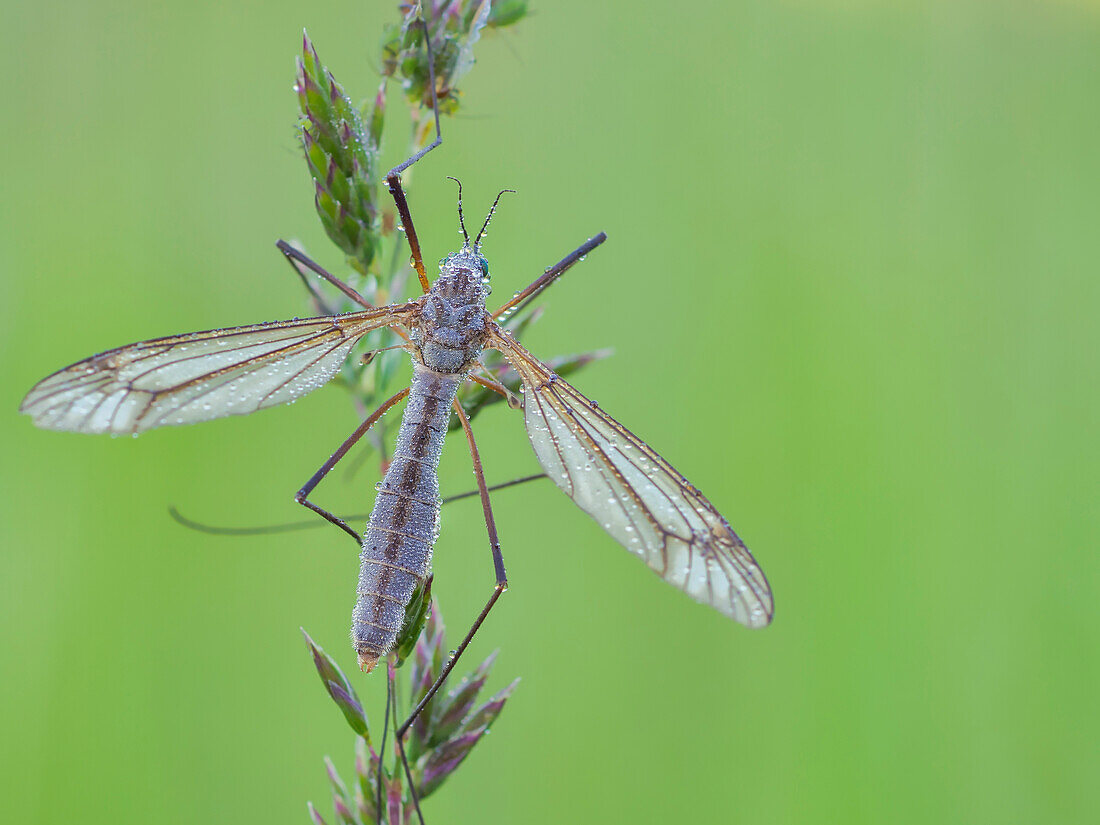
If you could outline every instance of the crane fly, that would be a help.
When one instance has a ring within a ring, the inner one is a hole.
[[[297,493],[296,500],[351,535],[360,547],[360,571],[351,635],[361,669],[369,672],[393,647],[411,597],[428,576],[439,525],[438,464],[452,411],[462,426],[469,447],[493,559],[495,582],[488,602],[430,690],[397,733],[399,739],[448,674],[508,584],[483,468],[469,421],[455,394],[465,380],[494,385],[474,374],[486,349],[497,350],[522,379],[524,424],[538,462],[554,483],[616,540],[669,583],[749,628],[770,623],[774,606],[766,578],[746,547],[709,500],[655,451],[533,355],[498,320],[537,295],[607,238],[599,232],[494,311],[487,311],[489,269],[480,243],[503,192],[497,198],[472,243],[464,225],[459,184],[459,217],[465,244],[441,262],[439,276],[430,284],[401,180],[402,172],[442,142],[433,74],[431,79],[436,139],[386,175],[424,295],[410,301],[378,307],[283,241],[278,246],[291,261],[321,275],[364,308],[348,313],[191,333],[150,340],[102,352],[48,376],[33,387],[19,407],[41,428],[89,433],[135,434],[161,426],[189,424],[289,403],[329,382],[364,335],[385,326],[397,331],[413,361],[413,382],[370,414]],[[387,410],[407,398],[392,460],[379,486],[373,510],[363,535],[308,499],[315,486]]]

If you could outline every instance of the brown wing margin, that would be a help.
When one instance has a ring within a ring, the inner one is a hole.
[[[535,454],[551,479],[611,535],[669,583],[749,627],[765,627],[773,616],[773,601],[767,580],[749,551],[709,501],[661,456],[560,377],[505,333],[493,331],[488,346],[498,349],[518,372],[524,384],[525,423]]]
[[[359,338],[379,327],[408,324],[418,307],[417,301],[339,315],[269,323],[199,332],[155,339],[110,350],[80,361],[49,376],[34,386],[19,407],[41,428],[93,433],[137,433],[159,426],[191,423],[246,413],[296,400],[331,379]]]

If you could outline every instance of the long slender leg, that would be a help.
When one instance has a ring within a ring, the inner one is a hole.
[[[605,233],[600,232],[552,266],[546,269],[542,275],[494,312],[492,317],[497,318],[515,308],[521,308],[532,300],[576,263],[584,258],[587,254],[605,241],[607,237]]]
[[[486,489],[491,492],[522,484],[547,477],[546,473],[538,473],[490,486]],[[480,490],[472,490],[446,497],[441,500],[444,505],[480,494]]]
[[[532,300],[555,280],[590,252],[605,241],[607,236],[601,231],[557,263],[550,267],[537,279],[494,312],[492,316],[494,319],[518,306],[523,305]]]
[[[439,676],[402,725],[397,729],[396,736],[403,737],[416,718],[442,685],[480,627],[496,602],[507,587],[507,578],[499,540],[481,462],[468,418],[459,403],[455,401],[453,407],[461,423],[469,445],[473,467],[481,499],[493,559],[496,581],[487,603],[454,653],[444,665]]]
[[[320,515],[343,530],[355,539],[358,545],[362,538],[340,518],[307,500],[308,495],[335,465],[383,414],[395,404],[409,394],[409,387],[392,396],[385,402],[354,431],[295,495],[295,501]]]
[[[383,772],[385,756],[385,749],[390,722],[391,708],[396,699],[393,680],[387,680],[387,689],[383,732],[378,753],[378,764],[376,778],[376,806],[377,822],[381,824],[384,820],[382,813],[382,800]]]
[[[303,267],[294,256],[284,253],[286,259],[310,296],[316,315],[333,315],[338,314],[338,309],[330,305],[322,294],[313,284],[311,280],[307,277]]]
[[[305,283],[310,292],[316,294],[298,267],[298,262],[331,283],[353,301],[369,309],[374,308],[373,304],[350,286],[326,270],[303,253],[296,249],[284,240],[279,240],[276,245],[279,250],[286,256]]]
[[[430,87],[436,138],[431,144],[417,152],[401,164],[391,169],[386,178],[389,191],[394,200],[402,226],[409,244],[414,266],[424,292],[430,292],[430,284],[427,277],[418,239],[400,178],[402,172],[442,143],[434,68],[434,59],[431,47],[431,36],[427,25],[422,18],[419,22],[423,29],[427,54]]]
[[[403,737],[396,734],[395,743],[398,756],[403,767],[409,790],[410,797],[413,803],[420,825],[424,825],[424,819],[420,807],[419,798],[405,751]],[[396,697],[396,669],[393,657],[387,657],[387,675],[389,682],[389,689]],[[392,703],[393,722],[396,730],[396,702]]]
[[[183,527],[207,534],[235,536],[270,535],[320,527],[321,523],[313,520],[255,527],[224,527],[196,521],[184,516],[175,506],[170,505],[168,509],[170,517]],[[487,490],[491,492],[526,483],[547,477],[545,473],[538,473],[489,486]],[[480,491],[475,489],[442,498],[443,505],[479,495]],[[341,516],[346,521],[359,520],[369,518],[369,513]]]

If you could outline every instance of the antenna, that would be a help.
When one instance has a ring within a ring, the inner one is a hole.
[[[504,189],[497,196],[486,218],[484,223],[475,240],[474,245],[474,250],[477,251],[481,240],[494,213],[501,196],[505,193],[515,193],[516,190]]]
[[[456,178],[451,176],[446,176],[451,180],[455,181],[458,186],[458,212],[461,230],[465,240],[465,246],[469,247],[470,241],[464,224],[464,220],[462,206],[462,186],[461,181]]]

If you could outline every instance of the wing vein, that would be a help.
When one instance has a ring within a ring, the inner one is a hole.
[[[24,399],[19,410],[31,415],[39,427],[87,432],[135,433],[160,425],[192,423],[233,414],[244,414],[279,403],[290,403],[329,380],[338,371],[340,362],[360,338],[378,327],[407,324],[419,309],[419,301],[340,315],[244,326],[155,339],[105,351],[56,372],[39,382]]]
[[[540,463],[556,484],[623,546],[639,556],[661,577],[692,597],[749,626],[758,628],[770,623],[773,607],[767,580],[745,546],[710,502],[660,455],[498,328],[491,332],[489,345],[501,351],[523,381],[525,418],[529,438]]]

